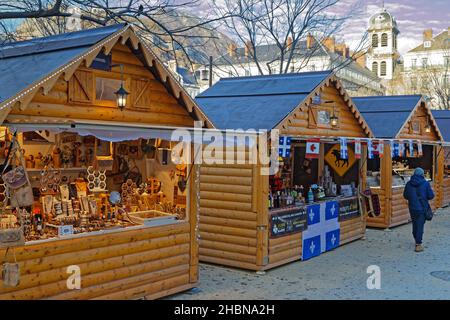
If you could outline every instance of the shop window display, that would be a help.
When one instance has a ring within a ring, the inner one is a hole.
[[[9,146],[13,145],[14,156],[4,164],[4,177],[8,174],[11,178],[0,185],[0,199],[3,210],[0,219],[0,230],[22,228],[26,241],[49,239],[84,233],[124,228],[141,225],[148,226],[172,223],[186,218],[186,203],[188,167],[185,163],[177,165],[170,161],[170,142],[159,139],[141,139],[133,141],[110,142],[101,140],[91,136],[83,136],[69,132],[56,133],[31,131],[14,136],[7,131],[2,142],[4,161],[8,156]],[[20,173],[29,182],[31,201],[17,205],[12,198],[13,185]]]

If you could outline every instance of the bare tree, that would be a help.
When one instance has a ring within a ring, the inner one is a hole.
[[[116,23],[131,23],[138,33],[163,55],[170,54],[172,58],[177,59],[181,57],[190,64],[191,53],[186,49],[194,50],[202,48],[202,40],[206,41],[215,36],[213,23],[223,18],[193,17],[188,14],[188,9],[191,13],[203,4],[198,0],[58,0],[0,0],[0,27],[5,35],[2,41],[21,40],[21,34],[11,32],[18,24],[8,25],[7,21],[20,22],[22,34],[26,37],[43,36],[73,31],[69,26],[70,19],[77,19],[84,29],[99,26],[104,26]],[[189,45],[195,42],[194,46]]]
[[[216,16],[229,17],[222,20],[224,28],[236,37],[237,42],[245,46],[247,59],[239,62],[243,65],[250,63],[256,67],[259,74],[274,73],[286,73],[300,70],[306,66],[311,58],[321,47],[321,43],[327,38],[341,30],[350,16],[349,12],[339,15],[333,13],[341,0],[214,0],[212,7]],[[334,56],[329,65],[330,69],[340,69],[352,61]],[[313,34],[315,43],[310,47],[307,53],[303,52],[304,48],[300,46],[300,42],[306,39],[309,34]],[[267,56],[262,51],[270,45],[277,51],[271,53],[272,59],[267,62]],[[355,52],[359,55],[364,54],[365,38],[364,36]],[[220,60],[229,59],[229,65],[235,66],[236,62],[230,57],[225,56]],[[214,67],[221,69],[220,65]]]

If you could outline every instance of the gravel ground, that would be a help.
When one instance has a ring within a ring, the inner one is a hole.
[[[188,300],[205,299],[372,299],[450,299],[450,208],[440,209],[432,222],[426,224],[424,240],[425,252],[415,254],[410,224],[394,228],[389,231],[368,229],[366,235],[366,239],[353,242],[305,262],[295,262],[269,271],[262,275],[242,270],[205,264],[200,265],[200,285],[190,291],[172,296],[168,299],[184,299]],[[381,271],[381,288],[369,290],[366,285],[369,275],[366,268],[370,265],[378,265]]]

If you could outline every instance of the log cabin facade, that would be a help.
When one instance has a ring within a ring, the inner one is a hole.
[[[0,48],[0,110],[2,126],[15,127],[28,127],[36,130],[58,126],[75,130],[80,125],[94,129],[101,124],[109,134],[126,129],[137,131],[171,130],[181,127],[192,127],[196,119],[208,127],[209,122],[195,103],[146,44],[128,24],[111,26],[19,42]],[[32,241],[14,249],[20,268],[21,283],[16,287],[5,287],[0,284],[0,299],[115,299],[158,298],[194,287],[198,281],[198,248],[196,231],[197,219],[196,208],[197,194],[195,181],[196,168],[187,183],[186,218],[167,225],[144,227],[137,226],[114,231],[88,233],[57,239]],[[125,89],[130,93],[125,109],[120,111],[111,97],[104,99],[99,91],[99,84],[120,79],[123,74]],[[67,268],[71,265],[78,265],[82,271],[81,290],[69,290],[66,283],[68,277]],[[109,71],[95,65],[109,58]],[[5,256],[5,249],[0,249],[0,256]]]
[[[319,137],[324,140],[320,147],[320,158],[314,171],[317,180],[323,173],[325,152],[339,137],[358,138],[372,137],[371,131],[337,78],[331,72],[311,72],[296,74],[247,77],[223,79],[196,98],[199,105],[217,129],[269,130],[278,129],[281,136],[288,136],[294,141],[297,137],[298,141],[292,144],[291,154],[295,153],[295,148],[305,151],[305,139]],[[302,259],[302,232],[293,233],[277,237],[271,235],[271,220],[276,212],[269,209],[267,201],[270,191],[269,176],[259,173],[263,165],[259,160],[257,164],[220,164],[202,165],[200,180],[200,261],[252,270],[267,270],[294,261]],[[366,225],[364,213],[340,223],[340,245],[364,237]],[[365,166],[363,161],[355,161],[353,179],[359,182],[360,188],[364,188]],[[339,122],[334,126],[318,117],[324,115],[337,115]],[[242,147],[248,155],[248,148]]]
[[[403,192],[406,181],[401,172],[404,170],[409,172],[418,166],[422,166],[428,171],[432,186],[437,191],[441,189],[443,167],[437,163],[442,160],[439,144],[442,140],[442,136],[429,107],[423,97],[419,95],[405,96],[354,97],[353,100],[377,138],[384,139],[384,156],[380,159],[368,160],[368,171],[374,184],[369,186],[373,194],[377,195],[379,200],[379,209],[378,214],[367,218],[367,225],[371,227],[387,228],[396,226],[410,222],[410,218],[407,201],[403,197]],[[398,164],[405,161],[406,157],[393,159],[391,152],[391,145],[385,141],[390,140],[405,142],[410,140],[420,141],[423,147],[424,157],[409,158],[408,168],[395,168],[394,161]],[[441,205],[441,193],[436,191],[436,197],[431,203],[433,210]]]

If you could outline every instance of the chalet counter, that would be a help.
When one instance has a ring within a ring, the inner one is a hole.
[[[443,179],[442,184],[442,206],[448,206],[450,203],[450,178],[449,176],[445,176]]]
[[[380,213],[378,216],[371,216],[367,217],[367,226],[383,228],[393,227],[408,223],[411,221],[408,206],[408,202],[403,198],[404,186],[393,186],[389,193],[391,198],[386,197],[386,191],[380,188],[371,188],[372,194],[377,194],[379,199]],[[436,204],[436,199],[430,200],[430,206],[434,212],[438,207]],[[430,182],[431,187],[435,190],[435,183]]]
[[[193,249],[195,240],[191,238],[191,227],[189,222],[180,222],[163,226],[149,227],[131,227],[119,230],[112,230],[72,236],[66,239],[45,240],[31,242],[22,247],[15,248],[16,257],[20,267],[21,276],[19,286],[13,288],[0,286],[0,300],[7,299],[115,299],[158,298],[194,287],[197,282],[198,266]],[[79,266],[81,273],[81,289],[68,289],[67,280],[70,275],[68,266]],[[0,249],[0,255],[4,255],[5,251]]]
[[[269,233],[268,258],[269,262],[265,269],[270,269],[297,260],[302,260],[302,256],[304,239],[302,231],[307,230],[308,226],[308,207],[321,204],[326,205],[326,201],[309,205],[307,205],[303,208],[292,208],[277,210],[270,210],[269,217],[271,229]],[[337,202],[339,206],[339,216],[336,217],[339,224],[339,246],[364,237],[365,233],[365,218],[359,210],[357,197],[345,197],[330,200],[329,203]],[[276,225],[273,221],[281,222],[282,227],[276,227],[283,231],[279,233],[272,230]],[[346,210],[350,208],[349,201],[354,210]],[[285,220],[285,226],[283,226],[283,220]],[[287,219],[282,218],[287,217]]]

